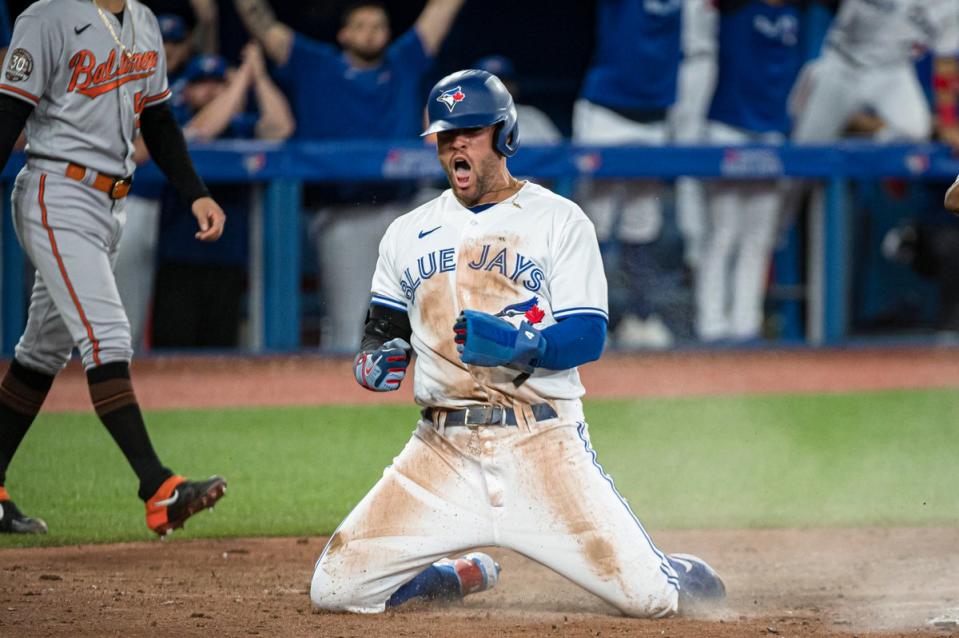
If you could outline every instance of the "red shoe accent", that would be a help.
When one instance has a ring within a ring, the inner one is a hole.
[[[484,575],[481,567],[472,560],[460,558],[454,562],[454,568],[460,581],[461,589],[461,594],[464,596],[482,590],[484,586]]]
[[[9,494],[3,486],[0,486],[0,501],[6,501],[10,500]]]

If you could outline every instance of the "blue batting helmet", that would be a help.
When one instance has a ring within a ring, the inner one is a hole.
[[[508,81],[514,79],[516,75],[515,67],[512,61],[508,58],[502,55],[493,54],[483,57],[474,63],[474,68],[486,71],[495,75],[501,79]]]
[[[516,110],[512,97],[498,77],[485,71],[472,69],[457,72],[447,76],[439,81],[430,92],[427,108],[429,124],[423,136],[443,131],[468,128],[480,128],[499,124],[494,141],[494,146],[503,156],[512,157],[519,148],[519,135]]]
[[[188,82],[193,82],[203,80],[214,80],[221,81],[226,78],[227,70],[227,63],[224,57],[214,54],[201,54],[191,59],[185,69],[182,77]]]
[[[176,43],[183,42],[187,37],[187,27],[185,21],[181,16],[174,14],[160,14],[157,18],[160,28],[163,41]]]

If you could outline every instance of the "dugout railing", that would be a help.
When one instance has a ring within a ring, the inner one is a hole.
[[[850,257],[853,235],[846,188],[849,180],[894,177],[914,179],[953,179],[959,172],[959,161],[944,147],[936,145],[882,146],[866,143],[848,142],[830,146],[652,147],[581,147],[568,144],[550,147],[526,147],[509,162],[512,173],[551,181],[557,191],[570,197],[579,178],[658,178],[669,180],[683,175],[707,178],[802,178],[821,186],[822,197],[814,198],[807,217],[805,255],[791,254],[791,266],[797,287],[802,282],[802,306],[794,296],[787,317],[804,342],[811,345],[836,345],[847,339],[849,325]],[[301,348],[301,271],[302,195],[304,183],[428,179],[443,178],[433,148],[416,143],[392,144],[371,142],[274,144],[258,142],[222,142],[194,146],[190,151],[200,174],[210,183],[252,182],[259,185],[251,218],[250,315],[252,351],[293,351]],[[15,237],[9,212],[11,184],[24,159],[22,154],[13,156],[1,177],[4,184],[3,217],[0,249],[2,253],[0,347],[4,356],[10,356],[25,322],[27,299],[25,261]],[[163,180],[156,167],[149,163],[137,172],[136,180]],[[805,273],[794,272],[805,262]]]

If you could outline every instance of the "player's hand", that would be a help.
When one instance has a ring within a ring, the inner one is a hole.
[[[196,217],[200,231],[195,234],[196,239],[208,242],[213,242],[220,238],[223,232],[226,218],[225,214],[219,205],[210,197],[203,197],[194,201],[191,208],[193,215]]]
[[[531,373],[535,369],[532,362],[545,355],[546,341],[540,332],[524,320],[518,329],[505,319],[487,313],[471,310],[463,310],[453,327],[454,337],[461,361],[466,364],[487,367],[505,366]]]
[[[267,74],[265,62],[261,46],[255,42],[250,42],[241,50],[241,57],[243,61],[243,65],[249,67],[252,78],[262,78]]]
[[[410,357],[411,347],[409,343],[399,337],[385,343],[375,351],[358,353],[354,361],[354,372],[357,383],[371,391],[386,392],[397,390],[405,377]]]

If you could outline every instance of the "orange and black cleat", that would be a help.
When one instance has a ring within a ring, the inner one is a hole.
[[[4,488],[0,485],[0,533],[19,534],[46,534],[48,530],[47,525],[42,519],[27,516],[22,513],[12,501]]]
[[[179,476],[172,476],[164,482],[154,495],[146,503],[146,518],[148,528],[161,536],[165,536],[173,530],[181,528],[186,520],[193,515],[205,509],[210,508],[225,494],[227,483],[222,477],[215,476],[203,481],[189,481]]]

